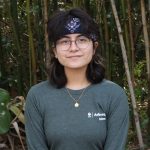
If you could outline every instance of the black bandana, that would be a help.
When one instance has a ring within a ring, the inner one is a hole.
[[[81,26],[81,24],[80,19],[75,17],[72,17],[69,19],[68,20],[66,23],[64,30],[64,35],[68,34],[79,33],[83,33]],[[95,34],[94,33],[91,33],[87,34],[88,37],[94,41],[97,41],[97,38]]]

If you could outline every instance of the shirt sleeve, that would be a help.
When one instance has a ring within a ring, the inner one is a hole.
[[[124,150],[125,148],[126,140],[128,131],[129,121],[129,110],[127,97],[124,91],[120,96],[113,101],[111,103],[109,109],[110,107],[110,111],[107,120],[107,136],[104,148],[104,150]]]
[[[48,150],[48,148],[44,131],[43,122],[43,118],[40,110],[39,110],[40,108],[35,96],[32,91],[31,89],[28,94],[26,99],[25,112],[25,127],[27,143],[28,150]]]

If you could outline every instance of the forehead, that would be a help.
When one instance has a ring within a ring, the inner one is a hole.
[[[81,34],[75,33],[77,34],[67,34],[60,38],[62,39],[63,38],[67,38],[74,39],[80,36],[82,36],[82,34]]]

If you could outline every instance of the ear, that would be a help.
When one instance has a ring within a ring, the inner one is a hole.
[[[57,56],[57,53],[56,48],[53,48],[53,50],[55,58],[59,58]]]
[[[98,42],[94,42],[93,45],[94,54],[93,52],[94,55],[99,44]]]

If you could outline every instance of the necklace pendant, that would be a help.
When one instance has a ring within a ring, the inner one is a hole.
[[[79,107],[79,103],[77,101],[74,105],[76,108]]]

